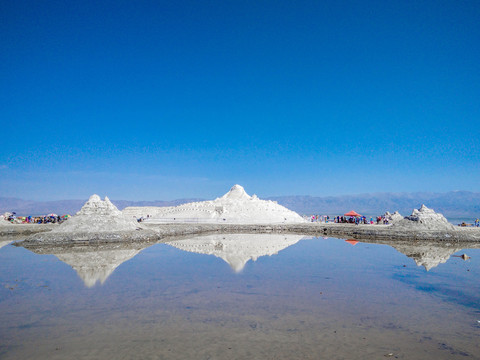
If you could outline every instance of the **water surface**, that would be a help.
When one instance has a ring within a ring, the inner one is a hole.
[[[36,358],[41,359],[292,359],[382,359],[386,357],[405,359],[480,359],[480,250],[448,247],[371,244],[337,239],[307,238],[291,235],[217,235],[178,240],[163,244],[87,248],[52,248],[48,255],[5,244],[0,250],[0,359]],[[471,257],[467,261],[457,256],[465,253]]]

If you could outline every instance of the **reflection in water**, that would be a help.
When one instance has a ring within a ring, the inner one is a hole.
[[[58,259],[72,267],[77,273],[87,287],[93,287],[98,281],[102,285],[119,265],[131,259],[147,247],[152,245],[152,243],[144,243],[140,244],[108,244],[98,245],[66,246],[47,246],[28,248],[30,250],[38,254],[50,254],[55,255]]]
[[[305,237],[300,235],[270,234],[221,234],[215,235],[202,236],[184,240],[170,241],[165,243],[185,251],[203,254],[213,255],[222,259],[229,264],[232,269],[236,272],[241,272],[249,260],[256,261],[259,257],[268,255],[269,256],[278,254],[278,252],[296,243]]]
[[[480,248],[480,244],[476,243],[463,243],[455,242],[457,243],[437,242],[424,241],[418,242],[396,241],[368,241],[368,243],[379,243],[391,246],[399,252],[414,260],[417,266],[423,266],[428,271],[438,266],[438,265],[446,263],[453,254],[465,248]]]
[[[123,358],[178,359],[315,359],[320,357],[331,359],[380,359],[384,358],[445,360],[475,358],[480,354],[479,297],[480,251],[475,244],[442,244],[406,242],[376,242],[390,246],[382,246],[338,239],[299,241],[301,236],[241,235],[205,236],[156,244],[109,245],[32,248],[28,251],[20,247],[6,246],[0,253],[0,359],[114,359]],[[445,264],[429,272],[416,266],[404,266],[406,258],[399,250],[428,268],[445,260],[459,247],[472,258],[467,262],[453,257]],[[35,254],[53,254],[73,267],[88,287],[103,281],[123,262],[129,260],[104,285],[85,289],[73,271],[62,271],[67,266],[50,256],[39,256]],[[183,250],[218,256],[239,272],[251,258],[258,261],[240,276],[233,276],[222,261],[210,257],[188,253]],[[272,258],[260,257],[278,253]],[[280,251],[293,244],[287,251]]]
[[[458,247],[457,245],[441,246],[437,244],[431,244],[409,245],[400,244],[396,245],[390,245],[398,251],[413,259],[418,266],[422,266],[428,271],[433,268],[437,267],[440,264],[446,263],[446,262],[450,257],[453,254],[462,249],[462,247]]]
[[[0,240],[0,249],[5,246],[12,242],[12,240]]]

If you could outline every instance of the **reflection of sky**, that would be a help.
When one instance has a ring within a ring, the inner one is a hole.
[[[461,342],[471,338],[480,304],[479,265],[480,249],[461,250],[473,258],[467,261],[454,257],[427,272],[412,260],[387,245],[359,243],[355,246],[336,239],[307,239],[285,249],[276,255],[259,257],[255,262],[249,261],[241,273],[236,274],[225,261],[214,256],[185,252],[164,244],[150,246],[119,266],[102,285],[86,288],[73,269],[52,255],[37,255],[27,250],[9,245],[0,249],[0,337],[13,346],[26,341],[38,347],[49,345],[49,336],[69,344],[68,335],[94,342],[93,338],[115,342],[122,338],[126,344],[132,339],[122,337],[121,328],[128,325],[132,337],[138,342],[161,325],[171,334],[197,332],[206,336],[221,336],[215,332],[222,331],[227,334],[245,330],[254,331],[264,329],[267,343],[271,340],[266,334],[277,334],[281,337],[287,329],[295,328],[302,340],[311,338],[314,352],[314,333],[341,328],[348,332],[344,336],[354,336],[355,326],[360,326],[365,333],[383,341],[403,341],[420,341],[413,334],[426,334],[433,339],[447,338],[471,354],[476,349]],[[82,355],[72,342],[72,354]],[[177,340],[164,334],[172,343]],[[373,340],[371,346],[381,346]],[[466,321],[456,321],[460,317]]]

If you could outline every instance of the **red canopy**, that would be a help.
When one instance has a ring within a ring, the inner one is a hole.
[[[356,212],[352,210],[352,211],[349,212],[344,214],[344,216],[360,217],[362,216]]]

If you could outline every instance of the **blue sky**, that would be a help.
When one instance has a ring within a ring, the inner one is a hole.
[[[480,1],[224,1],[15,1],[0,1],[0,116],[1,120],[0,195],[38,200],[84,198],[95,192],[115,199],[146,200],[192,197],[211,198],[224,194],[236,182],[260,196],[289,195],[328,195],[392,191],[396,192],[468,190],[480,192]]]

